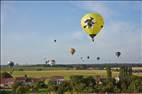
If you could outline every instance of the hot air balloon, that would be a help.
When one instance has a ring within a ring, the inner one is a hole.
[[[121,52],[115,52],[115,55],[119,58],[121,54]]]
[[[48,64],[49,62],[49,60],[47,60],[46,59],[45,64]]]
[[[10,73],[11,75],[14,71],[14,67],[15,63],[12,61],[8,61],[8,66],[11,68]]]
[[[97,57],[97,60],[100,60],[100,57]]]
[[[70,48],[69,51],[71,54],[72,56],[74,54],[76,50],[74,48]]]
[[[53,58],[52,60],[49,60],[48,64],[52,66],[53,64],[54,66],[56,62]]]
[[[14,65],[15,65],[13,61],[8,61],[9,68],[10,67],[14,67]]]
[[[56,40],[53,41],[56,43]]]
[[[87,59],[90,59],[90,56],[87,56]]]
[[[84,31],[92,38],[92,41],[94,41],[94,38],[100,31],[104,26],[104,21],[102,16],[98,13],[89,13],[85,15],[84,15],[81,20],[81,26]]]
[[[83,57],[80,57],[81,61],[84,62],[84,61]]]

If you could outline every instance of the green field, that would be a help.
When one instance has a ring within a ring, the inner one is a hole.
[[[106,71],[104,70],[76,70],[70,69],[68,70],[60,68],[61,69],[51,69],[49,70],[45,69],[39,70],[41,71],[34,69],[36,68],[32,68],[26,69],[28,68],[22,68],[25,70],[21,71],[17,70],[19,69],[15,69],[14,73],[13,71],[13,76],[16,77],[24,76],[26,74],[30,77],[34,77],[38,78],[43,77],[60,76],[64,76],[65,79],[69,79],[71,77],[69,76],[76,75],[91,76],[101,75],[99,76],[104,77],[106,77]],[[118,76],[118,72],[116,72],[112,71],[112,76],[114,77]],[[134,75],[141,76],[142,76],[142,73],[134,73]],[[10,71],[10,69],[8,68],[4,69],[1,70],[3,71]]]
[[[12,74],[16,77],[20,76],[24,76],[26,74],[31,77],[44,77],[59,76],[63,76],[66,78],[64,79],[68,79],[71,75],[77,75],[92,76],[99,75],[103,77],[107,76],[106,75],[106,74],[105,70],[50,70],[48,71],[16,71]],[[117,72],[113,72],[113,76],[117,76],[119,74]]]
[[[26,74],[30,77],[37,77],[37,78],[41,77],[45,77],[58,76],[64,76],[65,79],[67,79],[72,75],[77,75],[92,76],[99,75],[103,77],[107,76],[106,75],[106,74],[105,70],[50,70],[36,71],[37,70],[30,71],[32,70],[28,71],[27,70],[25,71],[15,71],[13,72],[13,76],[16,77],[24,76]],[[113,72],[113,76],[117,76],[118,73],[117,72]]]

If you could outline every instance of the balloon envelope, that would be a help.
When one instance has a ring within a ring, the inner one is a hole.
[[[8,61],[8,65],[11,67],[13,67],[15,65],[13,61]]]
[[[92,41],[94,41],[94,38],[100,31],[104,26],[104,21],[102,16],[98,13],[89,13],[85,15],[84,15],[81,20],[81,26],[84,31],[92,38]]]
[[[51,60],[49,60],[48,64],[51,65],[55,65],[56,61],[53,59]]]
[[[56,40],[53,41],[56,42]]]
[[[97,57],[97,60],[100,60],[100,57]]]
[[[90,56],[87,56],[87,59],[90,59]]]
[[[121,53],[122,52],[117,52],[114,54],[118,57],[120,57]]]
[[[74,48],[70,48],[69,51],[72,56],[74,54],[76,50]]]

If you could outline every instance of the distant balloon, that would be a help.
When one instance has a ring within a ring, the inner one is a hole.
[[[97,57],[97,60],[100,60],[100,57]]]
[[[73,48],[70,48],[69,51],[71,55],[75,55],[73,54],[77,51]]]
[[[80,57],[81,61],[84,62],[84,61],[83,57]]]
[[[92,41],[94,41],[94,38],[100,31],[104,26],[104,22],[103,18],[100,14],[96,13],[90,13],[86,14],[86,15],[82,17],[81,22],[81,26],[84,31],[92,38]]]
[[[15,67],[13,66],[15,65],[13,61],[8,61],[8,65],[11,67]]]
[[[46,59],[45,64],[48,64],[49,62],[49,60],[47,60]]]
[[[121,54],[121,52],[115,52],[115,55],[119,58]]]
[[[53,41],[56,43],[56,40]]]
[[[52,66],[53,64],[54,66],[56,62],[53,58],[52,60],[49,60],[48,64]]]
[[[87,59],[90,59],[90,56],[87,56]]]

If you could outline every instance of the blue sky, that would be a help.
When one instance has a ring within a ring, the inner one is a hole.
[[[84,63],[110,63],[108,62],[115,63],[142,63],[142,54],[141,56],[142,50],[142,26],[141,28],[142,20],[142,1],[82,1],[84,2],[78,1],[19,1],[21,2],[15,1],[2,1],[1,6],[1,59],[1,64],[7,64],[8,60],[12,60],[16,63],[21,64],[39,64],[44,63],[44,58],[51,59],[55,59],[58,64],[68,64],[73,63],[79,64],[83,62],[80,61],[80,57],[85,57],[89,55],[91,58],[90,60],[86,60]],[[81,29],[80,24],[80,20],[82,16],[90,12],[98,12],[104,17],[105,23],[104,27],[101,31],[96,37],[93,44],[90,39],[85,32]],[[71,47],[76,48],[76,52],[74,56],[70,56],[68,49]],[[118,60],[114,53],[117,51],[123,52],[121,56]],[[98,62],[96,59],[97,55],[101,57],[101,60]],[[57,43],[52,42],[56,38]]]

